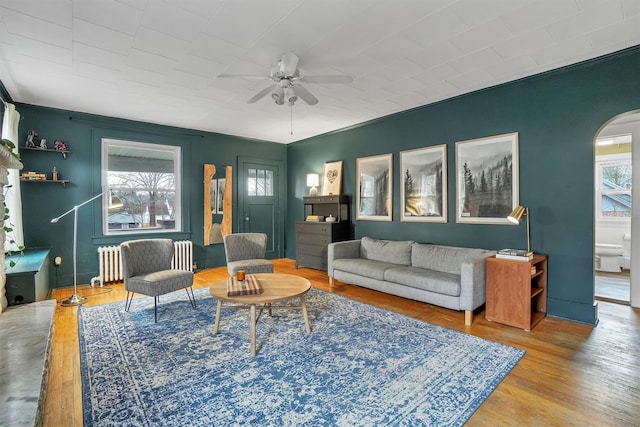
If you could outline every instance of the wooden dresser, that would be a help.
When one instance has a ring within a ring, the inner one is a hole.
[[[349,196],[342,195],[338,196],[312,196],[304,197],[304,218],[315,215],[323,217],[321,221],[296,221],[296,257],[295,268],[302,266],[327,271],[327,248],[329,243],[350,239],[351,234],[349,216]],[[326,217],[335,217],[335,222],[326,222]]]

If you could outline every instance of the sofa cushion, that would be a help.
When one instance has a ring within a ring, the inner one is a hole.
[[[442,272],[409,266],[410,267],[399,267],[388,269],[384,272],[384,280],[411,287],[436,293],[456,297],[460,295],[461,288],[460,283],[460,275]]]
[[[408,266],[411,265],[411,261],[412,241],[399,241],[379,240],[366,237],[361,238],[361,258],[378,261]]]
[[[465,262],[471,260],[489,256],[493,252],[483,249],[465,248],[427,244],[413,243],[411,253],[411,266],[418,267],[452,274],[461,275],[461,265]]]
[[[345,258],[341,259],[337,259],[333,261],[333,266],[334,270],[338,270],[378,280],[384,280],[384,271],[390,268],[397,267],[397,265],[383,262],[359,258]]]

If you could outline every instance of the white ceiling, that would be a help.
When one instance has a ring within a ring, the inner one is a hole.
[[[272,141],[288,143],[469,92],[592,58],[640,44],[640,0],[162,0],[0,0],[0,78],[14,101]],[[350,85],[304,84],[321,102],[312,107],[299,100],[293,108],[277,105],[267,96],[253,105],[245,102],[270,82],[266,81],[216,78],[221,73],[269,75],[270,68],[282,51],[291,51],[300,57],[299,67],[303,75],[348,74],[355,79]]]

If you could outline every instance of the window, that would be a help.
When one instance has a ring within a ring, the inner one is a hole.
[[[111,139],[104,138],[102,142],[102,174],[103,188],[107,188],[112,196],[116,196],[123,202],[123,206],[115,211],[108,211],[109,198],[105,197],[103,203],[103,233],[107,235],[152,232],[181,232],[181,193],[180,178],[181,152],[180,147]]]
[[[253,169],[249,168],[248,171],[247,190],[249,196],[260,196],[264,197],[269,196],[273,196],[273,170]]]
[[[597,191],[596,198],[597,210],[599,219],[614,220],[624,219],[629,220],[631,216],[632,166],[630,153],[624,155],[602,156],[597,159],[596,166]]]

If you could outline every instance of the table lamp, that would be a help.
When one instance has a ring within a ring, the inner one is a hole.
[[[319,184],[319,175],[317,174],[308,174],[307,177],[307,183],[306,183],[308,187],[311,187],[309,194],[309,196],[317,196],[318,194],[317,188],[316,188]]]
[[[529,209],[525,207],[518,205],[513,210],[507,217],[509,221],[515,224],[519,224],[522,217],[526,215],[527,223],[526,221],[527,227],[527,252],[531,252],[530,239]]]

